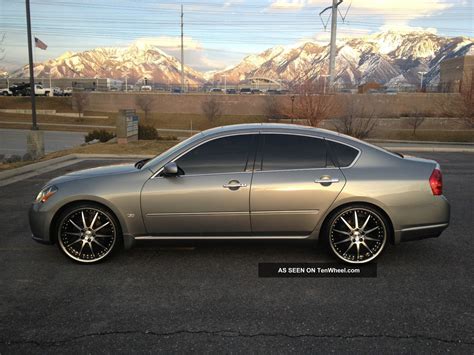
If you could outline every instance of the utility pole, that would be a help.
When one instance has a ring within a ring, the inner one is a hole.
[[[28,49],[29,66],[30,84],[30,93],[32,113],[32,130],[38,130],[36,113],[35,90],[33,59],[32,35],[31,30],[30,6],[30,0],[25,0],[26,8],[27,27]]]
[[[329,85],[330,89],[333,89],[335,78],[335,71],[336,49],[337,23],[338,11],[338,7],[344,0],[332,0],[332,6],[328,7],[321,11],[319,15],[320,15],[331,8],[331,29],[330,48],[329,71]]]
[[[181,3],[181,92],[184,93],[185,86],[184,83],[184,44],[183,25],[184,27],[183,18],[183,6]]]
[[[223,74],[222,77],[224,77],[224,94],[228,93],[227,92],[226,79],[227,75],[228,76],[227,74]]]

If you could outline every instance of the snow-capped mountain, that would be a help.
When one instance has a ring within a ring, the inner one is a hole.
[[[179,60],[165,53],[156,46],[146,41],[137,41],[125,48],[98,48],[77,53],[67,52],[57,58],[41,63],[34,66],[35,76],[48,76],[44,73],[51,73],[52,78],[73,77],[96,77],[122,79],[126,76],[131,83],[145,79],[159,83],[176,83],[180,82],[181,65]],[[202,74],[185,65],[184,69],[185,79],[191,84],[198,84],[205,81]],[[12,73],[12,76],[23,77],[28,77],[28,64],[20,69]]]
[[[474,40],[466,37],[445,38],[429,31],[412,30],[391,30],[367,36],[339,41],[337,46],[336,69],[336,84],[352,86],[371,81],[393,86],[408,84],[419,85],[419,71],[427,72],[424,83],[436,85],[439,80],[439,65],[442,60],[474,53]],[[130,82],[139,81],[146,77],[156,83],[180,83],[180,61],[146,40],[139,40],[124,48],[99,48],[77,53],[67,52],[57,58],[35,65],[35,76],[46,76],[50,72],[53,78],[70,77],[96,77],[122,79],[127,76]],[[201,73],[185,65],[185,79],[191,84],[201,84],[207,81],[219,81],[224,74],[228,83],[238,83],[251,77],[265,77],[289,83],[315,78],[328,73],[329,55],[329,45],[313,42],[308,42],[290,47],[277,46],[270,48],[261,53],[247,56],[237,65],[221,70]],[[28,77],[28,66],[25,66],[9,75]]]
[[[390,30],[385,32],[359,38],[354,38],[338,42],[336,62],[336,83],[344,85],[356,85],[371,81],[392,85],[407,84],[417,84],[419,80],[418,72],[423,71],[427,72],[425,83],[436,84],[439,80],[439,63],[444,59],[465,55],[474,44],[473,40],[465,37],[447,38],[425,31],[398,31]],[[264,77],[292,82],[307,78],[315,78],[320,75],[328,73],[329,59],[329,46],[311,42],[307,42],[302,45],[290,48],[277,47],[271,48],[259,54],[246,56],[238,65],[214,74],[215,79],[225,74],[228,82],[236,82],[253,77]]]

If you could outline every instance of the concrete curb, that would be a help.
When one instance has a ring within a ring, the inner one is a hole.
[[[64,165],[63,163],[72,161],[73,160],[102,159],[138,159],[151,158],[154,156],[146,155],[127,155],[105,154],[71,154],[64,156],[30,164],[17,168],[5,171],[0,173],[0,182],[8,179],[14,177],[18,177],[22,175],[43,170],[47,168],[48,171],[54,170]],[[69,165],[76,162],[71,162]]]

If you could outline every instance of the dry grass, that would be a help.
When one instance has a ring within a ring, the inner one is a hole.
[[[127,144],[105,143],[99,143],[55,152],[48,154],[39,160],[34,162],[44,161],[70,154],[107,154],[130,155],[156,155],[175,145],[178,141],[138,141],[134,142],[131,142]],[[16,162],[18,163],[0,164],[0,171],[16,168],[30,164],[31,162]]]

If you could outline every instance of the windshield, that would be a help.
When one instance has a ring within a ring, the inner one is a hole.
[[[147,168],[153,171],[155,171],[154,166],[156,165],[162,160],[171,155],[176,151],[180,150],[183,147],[199,139],[202,135],[202,133],[198,133],[184,140],[160,154],[150,160],[140,168],[144,169],[142,168]]]

